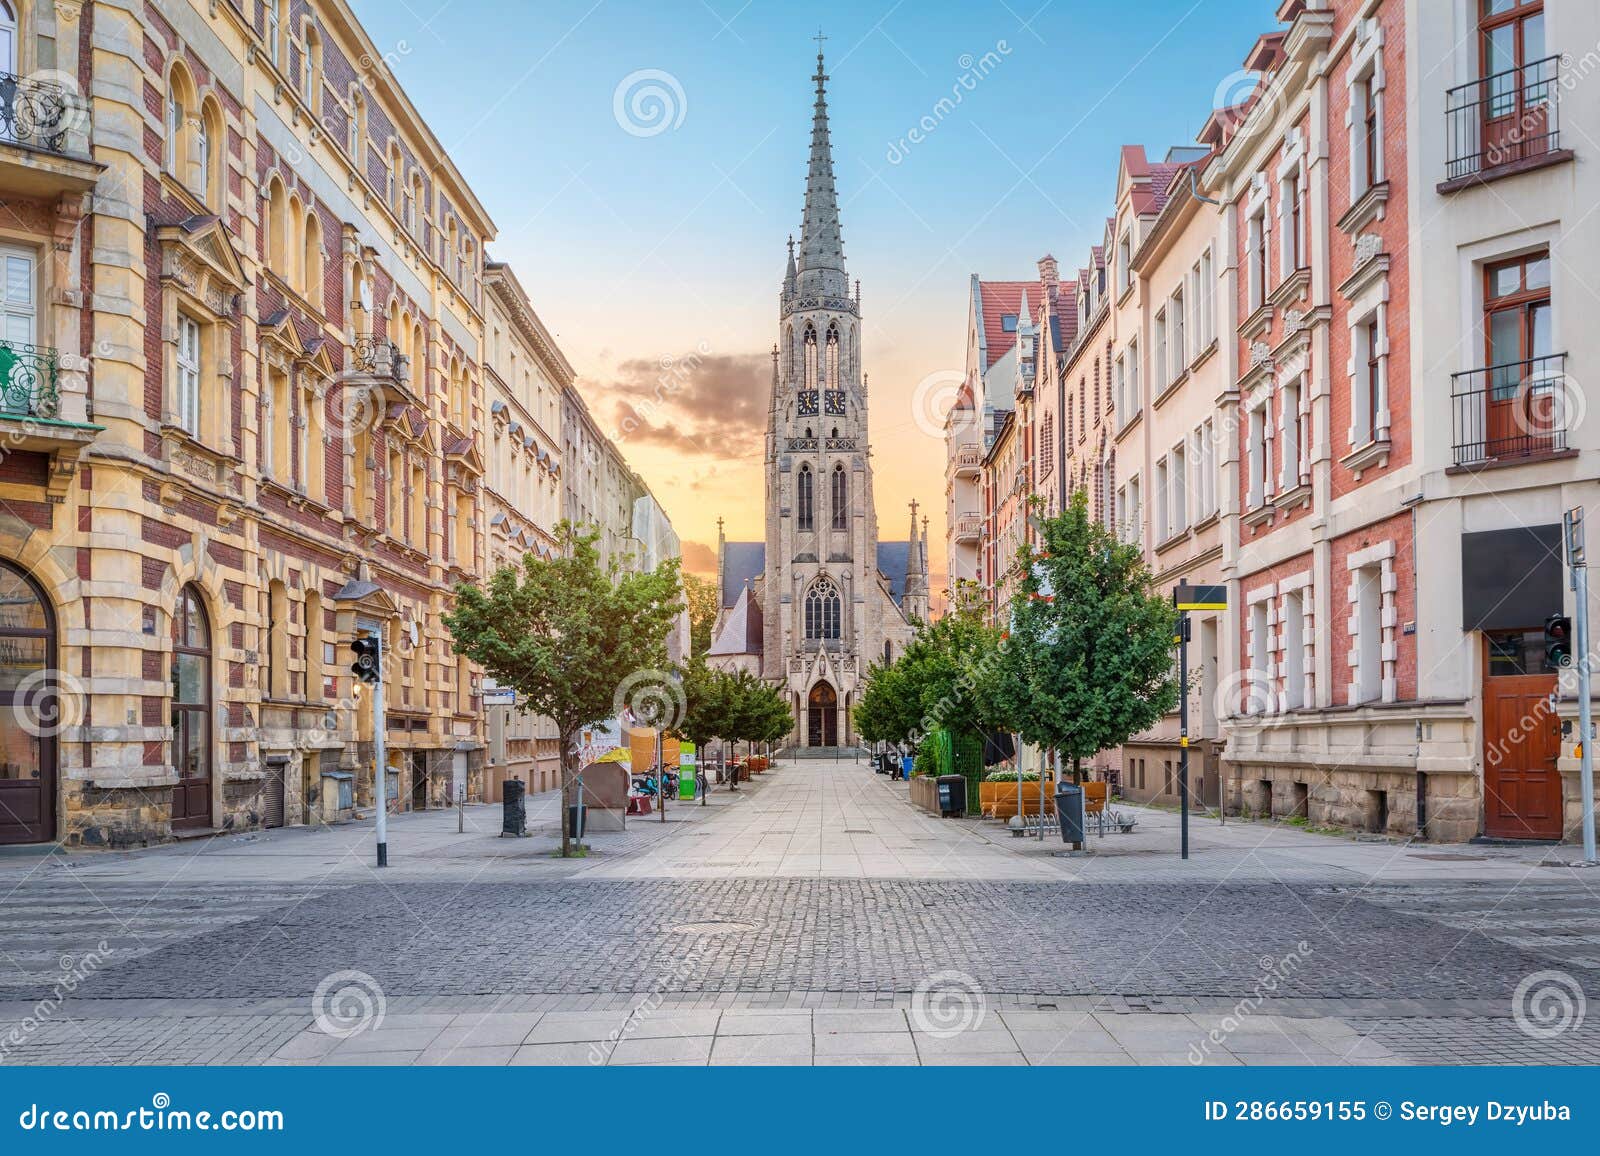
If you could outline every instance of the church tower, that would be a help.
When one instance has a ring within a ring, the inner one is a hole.
[[[880,573],[868,430],[868,397],[861,355],[860,286],[852,288],[847,275],[830,137],[824,59],[818,52],[803,216],[798,241],[791,236],[779,303],[779,322],[766,443],[766,517],[763,676],[787,689],[797,718],[797,745],[826,748],[855,742],[850,714],[868,665],[901,652],[912,631],[893,584]],[[908,542],[907,575],[921,547]],[[919,609],[926,615],[925,591]]]

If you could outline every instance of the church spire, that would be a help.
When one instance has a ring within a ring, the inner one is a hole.
[[[825,85],[827,80],[821,44],[825,38],[819,31],[815,97],[811,143],[800,245],[800,272],[803,291],[842,297],[848,295],[848,281],[845,276],[841,229],[832,158]]]

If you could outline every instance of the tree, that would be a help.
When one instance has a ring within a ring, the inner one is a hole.
[[[978,687],[988,669],[998,661],[1001,632],[985,624],[978,605],[963,601],[954,606],[949,614],[933,623],[921,624],[901,656],[890,665],[876,664],[869,670],[855,714],[856,727],[867,741],[918,744],[927,733],[940,728],[958,733],[975,732],[987,725]]]
[[[725,736],[730,706],[729,677],[725,672],[709,667],[702,656],[697,655],[681,667],[681,685],[684,695],[683,716],[674,732],[677,737],[694,743],[698,750],[704,751],[713,739]]]
[[[1088,512],[1087,495],[1079,489],[1061,515],[1035,521],[1043,552],[1034,556],[1025,544],[1019,554],[1023,576],[1013,600],[1009,636],[978,690],[986,715],[1036,746],[1055,749],[1070,760],[1075,781],[1081,781],[1081,762],[1142,732],[1177,704],[1178,689],[1172,649],[1176,615],[1168,600],[1151,591],[1153,579],[1137,545],[1121,542]]]
[[[709,650],[718,609],[718,592],[714,581],[698,574],[684,573],[682,578],[691,628],[691,656],[702,656]]]
[[[562,766],[562,855],[571,854],[568,814],[579,754],[576,743],[580,731],[630,709],[680,703],[682,692],[667,670],[666,639],[683,607],[677,559],[648,572],[623,571],[616,562],[602,570],[593,533],[580,532],[565,520],[556,527],[561,553],[547,561],[529,553],[520,567],[510,565],[495,571],[483,588],[465,582],[456,587],[454,608],[443,616],[453,636],[455,652],[480,665],[498,684],[516,690],[520,709],[553,719],[559,734]]]

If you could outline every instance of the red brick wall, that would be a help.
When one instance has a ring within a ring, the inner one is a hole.
[[[1351,577],[1347,560],[1351,554],[1386,541],[1394,542],[1395,552],[1393,562],[1397,585],[1395,596],[1397,623],[1395,634],[1397,695],[1398,700],[1413,700],[1417,693],[1416,636],[1405,632],[1406,625],[1416,622],[1416,569],[1412,517],[1409,512],[1404,512],[1359,531],[1334,540],[1331,544],[1332,610],[1329,623],[1318,625],[1319,641],[1327,637],[1334,649],[1332,700],[1335,705],[1347,704],[1349,675],[1348,656],[1351,640],[1348,620],[1351,612],[1347,592]]]

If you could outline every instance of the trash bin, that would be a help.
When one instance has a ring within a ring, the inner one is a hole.
[[[901,778],[907,780],[911,778],[914,767],[915,758],[914,755],[904,755],[901,760]]]
[[[966,780],[963,775],[941,775],[937,780],[937,792],[938,804],[941,817],[956,816],[964,816],[966,809]]]
[[[581,804],[572,804],[567,807],[567,825],[570,836],[575,839],[581,839],[584,834],[587,807]]]
[[[1084,843],[1084,796],[1081,786],[1063,781],[1059,782],[1054,796],[1063,842],[1078,845]]]
[[[526,812],[525,785],[520,779],[509,779],[502,782],[503,806],[503,816],[502,835],[521,837],[526,834]]]

